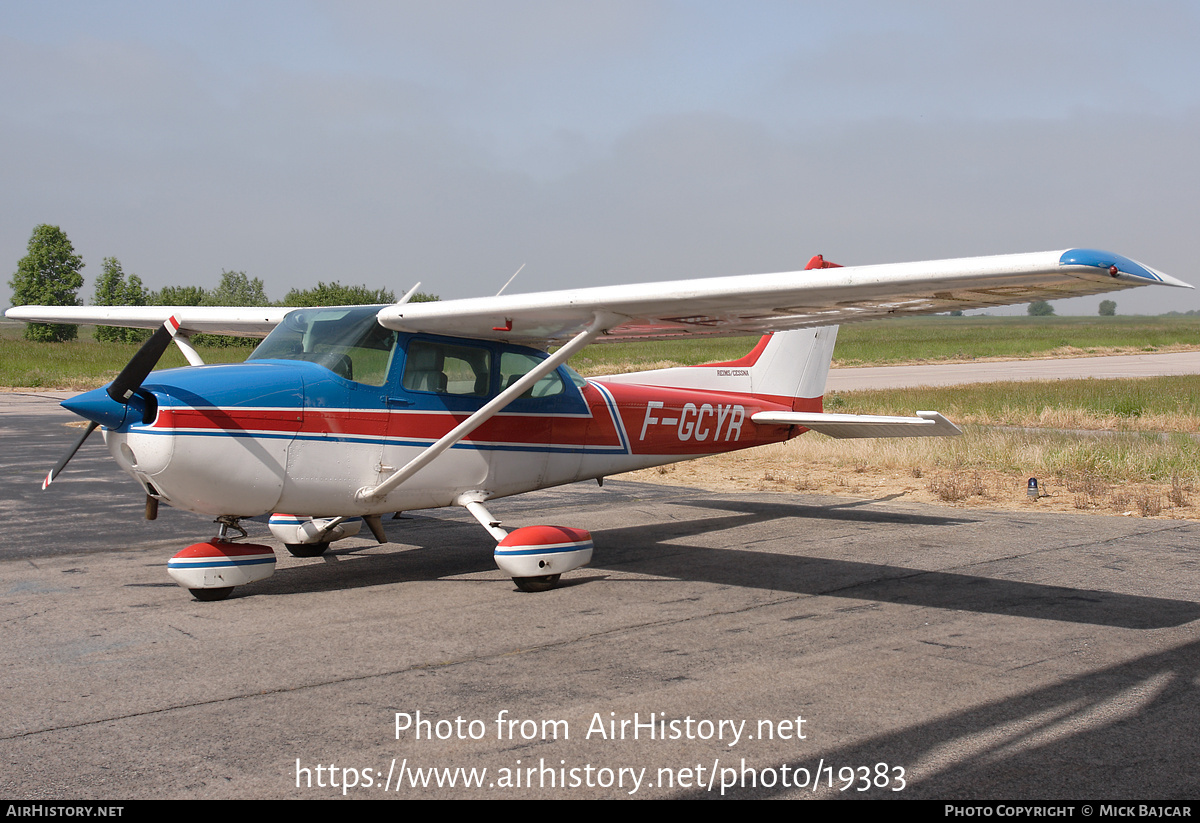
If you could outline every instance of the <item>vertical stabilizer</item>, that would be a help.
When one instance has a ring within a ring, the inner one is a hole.
[[[765,335],[750,353],[737,360],[725,362],[631,373],[600,378],[601,382],[630,383],[663,387],[754,394],[791,407],[797,411],[819,411],[836,341],[837,326],[827,326],[822,328],[787,331]]]
[[[790,399],[794,410],[809,410],[813,408],[812,400],[823,396],[838,332],[838,326],[825,327],[776,333],[753,368],[751,379],[753,393]]]

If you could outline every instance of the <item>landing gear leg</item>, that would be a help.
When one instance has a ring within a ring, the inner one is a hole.
[[[519,590],[532,593],[549,591],[557,586],[562,573],[587,564],[591,559],[593,546],[590,534],[584,529],[553,526],[527,526],[508,533],[483,505],[488,495],[483,491],[471,491],[459,496],[454,503],[465,508],[497,541],[494,557],[499,568],[511,576]]]

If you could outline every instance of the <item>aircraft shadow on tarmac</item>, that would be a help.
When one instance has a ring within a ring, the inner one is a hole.
[[[969,518],[932,516],[905,512],[863,509],[852,503],[833,507],[720,498],[677,501],[710,512],[692,519],[675,519],[656,524],[594,531],[597,548],[591,567],[564,580],[564,588],[615,581],[598,571],[608,568],[634,574],[794,593],[1137,629],[1174,627],[1200,618],[1200,604],[1188,601],[1008,580],[962,573],[932,571],[879,563],[805,556],[802,545],[788,553],[776,551],[680,544],[681,538],[702,538],[730,529],[786,519],[800,519],[806,523],[823,521],[880,526],[884,524],[952,528],[972,522]],[[490,543],[473,522],[420,515],[401,521],[386,521],[396,542],[414,549],[358,555],[366,545],[328,551],[323,562],[282,569],[273,577],[239,591],[243,594],[285,594],[438,579],[493,570]],[[620,585],[657,585],[657,581],[621,580]],[[737,512],[713,517],[711,510],[733,509]]]
[[[1062,680],[1017,695],[977,705],[949,715],[933,712],[935,719],[903,727],[820,753],[820,762],[833,767],[832,777],[822,771],[823,796],[843,797],[1022,800],[1132,798],[1193,802],[1200,793],[1200,777],[1194,767],[1200,753],[1200,737],[1196,733],[1194,684],[1200,680],[1200,641],[1192,641]],[[891,791],[895,784],[857,792],[862,780],[841,791],[847,780],[837,776],[842,766],[868,766],[873,780],[877,763],[886,760],[890,777],[895,766],[903,766],[907,784],[903,791]],[[776,769],[774,785],[728,789],[726,797],[767,798],[784,793]],[[790,780],[795,784],[814,774],[819,764],[816,757],[789,762]],[[680,792],[679,798],[711,799],[712,793],[701,790]]]

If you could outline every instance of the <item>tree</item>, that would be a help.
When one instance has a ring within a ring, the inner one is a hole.
[[[120,263],[115,257],[104,258],[102,273],[96,283],[93,304],[99,306],[140,306],[146,304],[147,295],[140,278],[133,274],[126,278]],[[100,326],[96,328],[95,336],[97,340],[108,342],[139,342],[148,336],[148,331],[139,329]]]
[[[222,271],[221,281],[217,288],[205,294],[201,305],[214,306],[265,306],[271,304],[265,293],[262,280],[258,278],[252,280],[242,271]]]
[[[167,286],[150,296],[150,301],[153,305],[166,306],[199,306],[203,304],[207,293],[203,288],[196,286]]]
[[[1027,311],[1030,316],[1041,317],[1054,316],[1054,308],[1046,301],[1037,301],[1029,304]]]
[[[370,290],[365,285],[357,286],[343,286],[336,281],[328,284],[321,282],[314,288],[305,290],[293,289],[286,295],[282,305],[288,307],[357,305],[387,303],[394,303],[396,299],[394,292],[386,289]]]
[[[1116,315],[1116,305],[1115,301],[1109,300],[1103,300],[1099,305],[1099,316],[1111,317]]]
[[[388,289],[371,290],[366,286],[343,286],[336,281],[329,284],[320,281],[315,288],[304,290],[292,289],[282,301],[284,307],[362,305],[395,303],[396,299],[395,293]],[[416,292],[409,302],[434,302],[440,300],[440,296],[422,292]]]
[[[19,261],[17,271],[10,282],[13,292],[12,305],[26,305],[75,306],[80,304],[76,294],[84,282],[80,271],[84,266],[82,257],[76,254],[67,236],[59,227],[43,224],[34,229],[28,244],[26,256]],[[77,325],[26,324],[24,335],[26,339],[41,342],[54,342],[74,339],[77,335]]]
[[[271,304],[265,293],[263,281],[259,278],[249,279],[245,272],[223,270],[219,284],[215,290],[204,292],[200,304],[206,306],[265,306]],[[193,342],[202,346],[239,347],[254,347],[261,341],[257,339],[222,335],[202,334],[193,336]]]

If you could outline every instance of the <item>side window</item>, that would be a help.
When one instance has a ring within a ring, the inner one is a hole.
[[[500,358],[500,389],[503,390],[509,387],[539,364],[540,359],[523,353],[504,351]],[[565,389],[562,380],[556,371],[552,371],[541,379],[529,390],[524,393],[522,397],[543,398],[556,396],[563,393]]]
[[[409,344],[402,384],[406,390],[432,392],[463,396],[485,397],[489,394],[491,379],[491,353],[488,349],[442,343],[437,341],[413,340]]]

